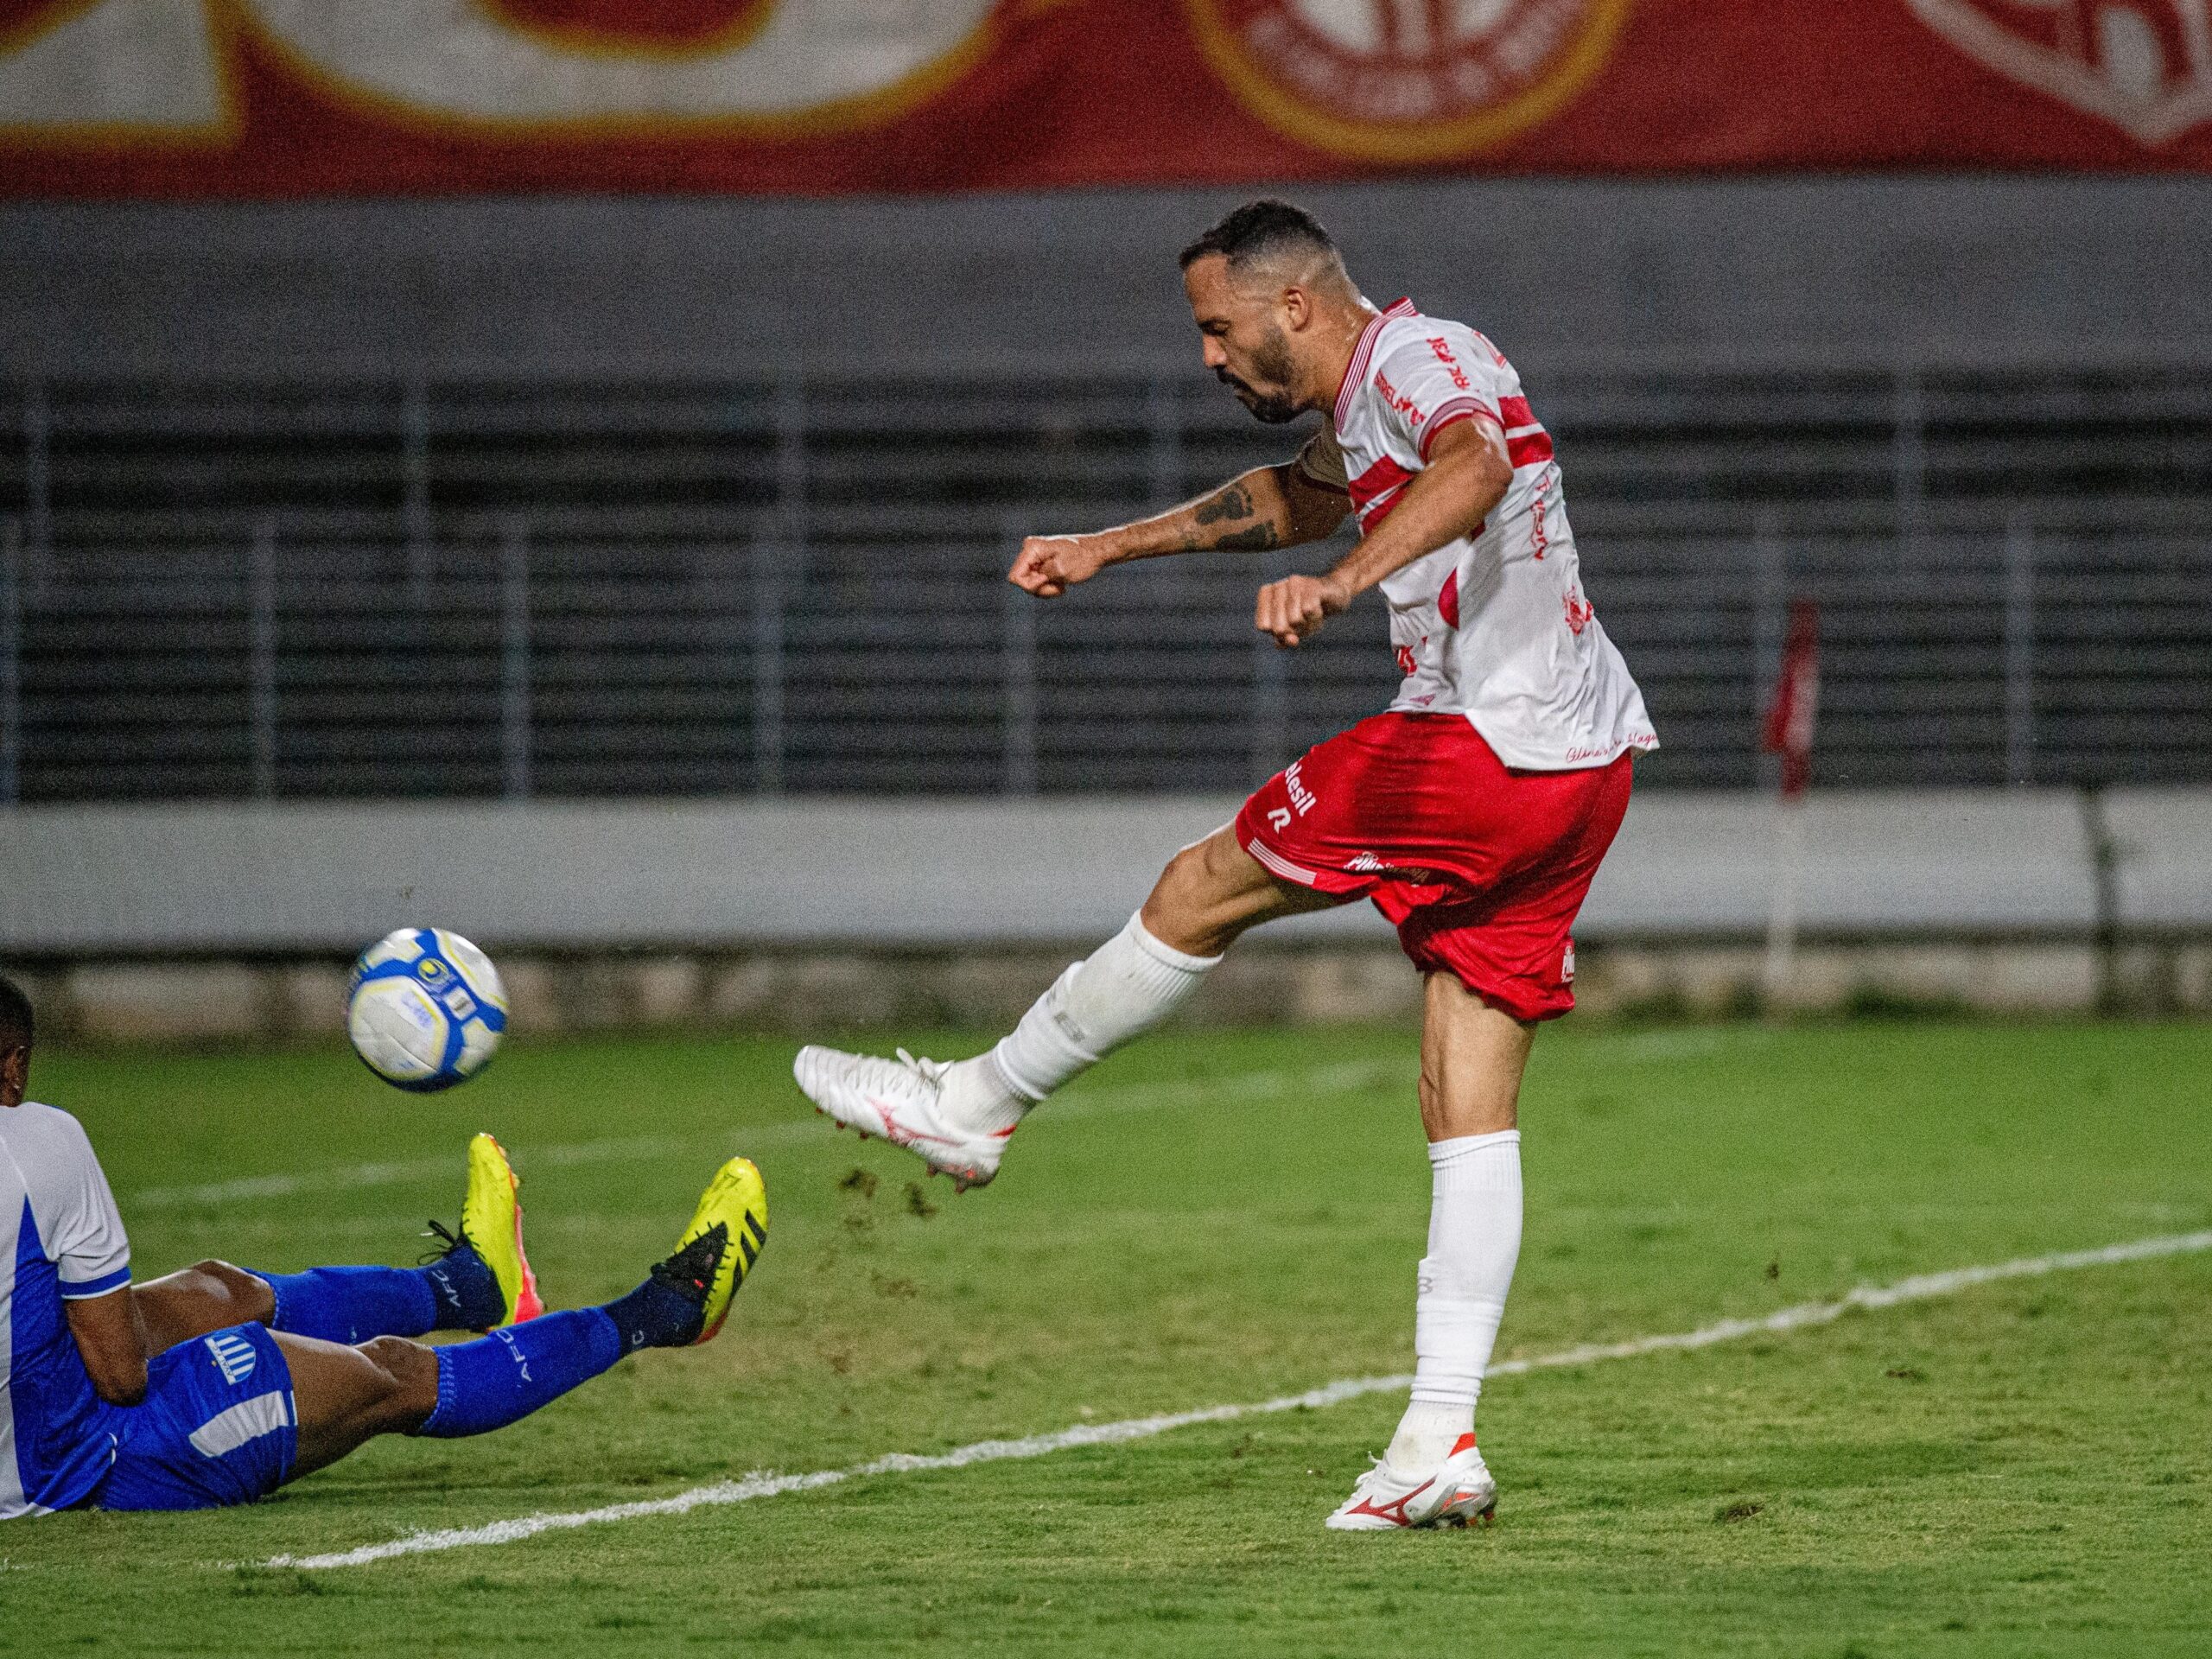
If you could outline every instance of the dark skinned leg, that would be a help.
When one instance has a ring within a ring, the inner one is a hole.
[[[354,1347],[286,1333],[276,1333],[275,1338],[290,1369],[297,1426],[297,1452],[290,1478],[296,1479],[340,1459],[378,1434],[413,1433],[429,1418],[438,1402],[438,1364],[433,1349],[406,1338],[384,1336]]]
[[[267,1323],[274,1315],[274,1299],[268,1284],[258,1277],[225,1262],[209,1259],[182,1270],[132,1287],[133,1300],[146,1330],[150,1351],[157,1353],[184,1341],[241,1323]]]

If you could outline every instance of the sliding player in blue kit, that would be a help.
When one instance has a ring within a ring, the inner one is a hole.
[[[131,1283],[128,1242],[109,1186],[84,1130],[67,1113],[26,1100],[34,1028],[31,1005],[17,985],[0,976],[0,1519],[67,1509],[188,1510],[251,1503],[385,1433],[459,1438],[516,1422],[640,1348],[688,1345],[713,1337],[766,1239],[766,1192],[752,1162],[733,1158],[717,1172],[674,1250],[629,1294],[601,1306],[543,1313],[522,1246],[517,1177],[490,1135],[474,1138],[461,1225],[442,1255],[422,1268],[332,1267],[291,1274],[253,1273],[213,1260],[140,1286]],[[410,1339],[438,1329],[488,1332],[480,1341],[434,1348]]]

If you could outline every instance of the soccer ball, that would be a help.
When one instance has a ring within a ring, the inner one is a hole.
[[[475,1075],[491,1059],[506,1024],[506,1001],[498,973],[485,952],[454,931],[433,928],[405,928],[393,932],[363,953],[355,964],[349,988],[347,1032],[355,1052],[373,1073],[400,1089],[434,1093]]]

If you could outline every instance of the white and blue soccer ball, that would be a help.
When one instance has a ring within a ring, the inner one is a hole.
[[[372,1072],[399,1089],[431,1093],[454,1085],[479,1072],[494,1054],[506,1024],[507,1005],[499,975],[486,953],[454,931],[434,928],[403,928],[365,950],[356,962],[349,988],[347,1025],[353,1048]]]

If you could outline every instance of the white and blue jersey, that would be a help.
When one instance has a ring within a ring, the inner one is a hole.
[[[85,1500],[109,1471],[118,1446],[111,1410],[98,1399],[64,1316],[65,1301],[107,1294],[130,1284],[129,1243],[107,1182],[82,1128],[67,1112],[28,1102],[0,1111],[0,1519],[64,1508]]]
[[[178,1344],[149,1360],[147,1391],[142,1404],[121,1408],[99,1399],[63,1313],[66,1301],[107,1294],[130,1284],[128,1242],[105,1175],[82,1128],[70,1115],[42,1104],[0,1109],[0,1521],[89,1503],[118,1510],[198,1509],[253,1502],[289,1478],[296,1450],[296,1416],[288,1364],[270,1332],[259,1325],[234,1325]]]

